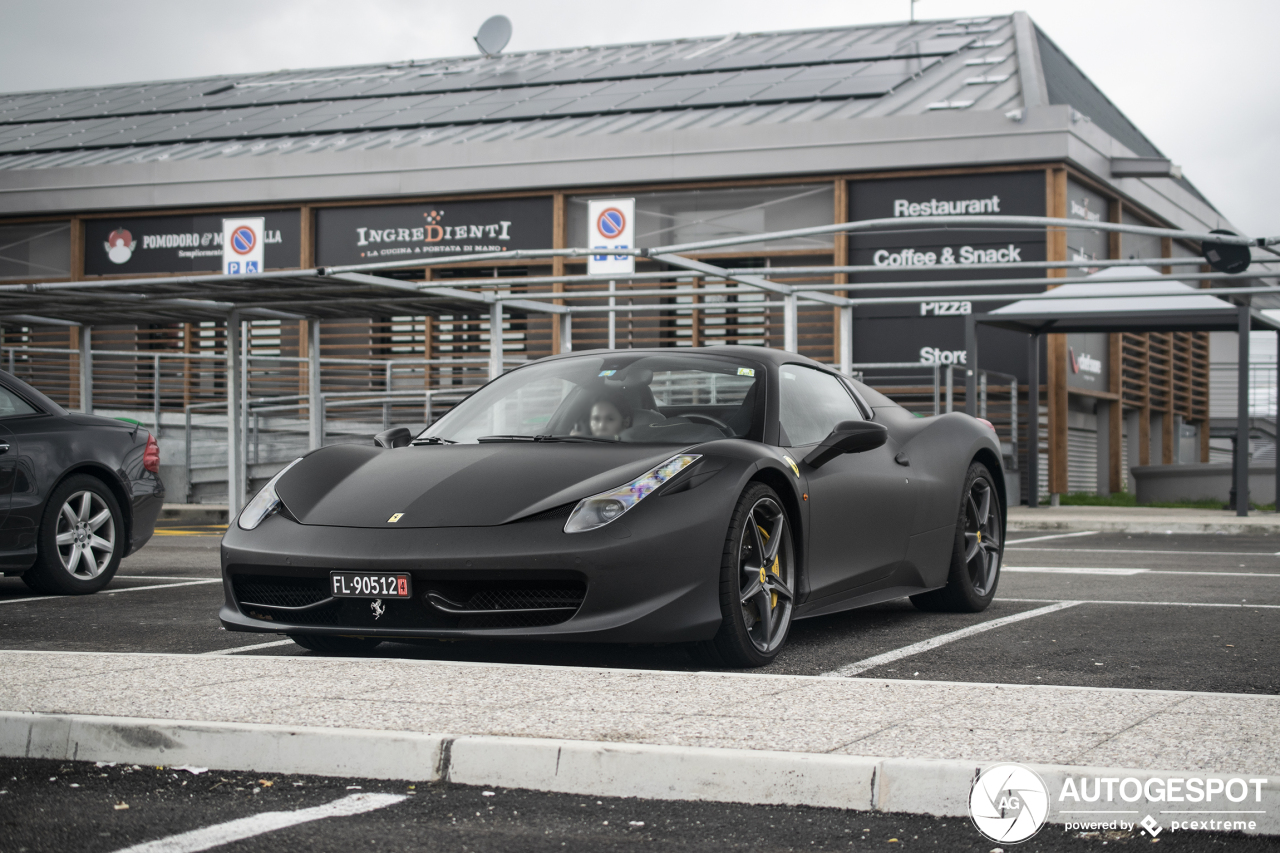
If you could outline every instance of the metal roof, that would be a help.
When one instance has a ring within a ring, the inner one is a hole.
[[[169,159],[285,155],[357,148],[425,146],[445,143],[642,132],[674,128],[727,127],[971,109],[1006,110],[1021,105],[1012,16],[756,34],[353,67],[213,77],[191,80],[0,95],[0,168],[38,168]]]

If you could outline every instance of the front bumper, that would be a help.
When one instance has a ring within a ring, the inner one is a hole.
[[[232,524],[221,544],[225,602],[218,615],[227,630],[398,638],[534,638],[591,642],[680,642],[710,639],[721,621],[718,593],[721,558],[731,507],[713,499],[713,490],[700,488],[669,495],[655,495],[613,523],[588,533],[564,534],[565,517],[487,527],[381,529],[305,526],[275,514],[251,532]],[[427,592],[450,584],[472,586],[538,583],[585,587],[580,606],[561,622],[520,627],[467,627],[467,620],[449,619],[427,600]],[[246,585],[267,578],[326,584],[331,570],[405,572],[412,576],[413,598],[385,601],[378,616],[369,599],[341,599],[304,614],[242,605]]]

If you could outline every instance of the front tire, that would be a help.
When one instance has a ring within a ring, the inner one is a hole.
[[[363,656],[373,653],[382,640],[374,638],[305,634],[288,635],[295,643],[307,650],[321,654],[335,656]]]
[[[945,587],[911,597],[912,603],[921,610],[935,612],[982,612],[993,600],[998,584],[1003,552],[1003,538],[1002,509],[993,476],[984,464],[975,462],[970,467],[965,480],[947,583]]]
[[[722,557],[720,592],[722,622],[716,637],[693,647],[694,656],[703,663],[734,668],[762,667],[772,662],[785,644],[793,614],[797,572],[790,524],[780,499],[772,489],[761,483],[753,483],[742,494],[732,515]]]
[[[21,576],[27,586],[38,593],[77,595],[97,592],[108,584],[116,572],[126,546],[126,538],[122,512],[114,495],[102,481],[90,475],[78,474],[67,478],[52,491],[46,504],[37,539],[37,557],[33,566]]]

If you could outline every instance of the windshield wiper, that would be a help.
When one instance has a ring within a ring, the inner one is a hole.
[[[414,439],[411,443],[411,446],[428,445],[437,445],[454,444],[458,442],[437,436],[431,436]]]
[[[579,441],[601,442],[614,444],[618,443],[617,439],[591,436],[561,435],[524,435],[510,434],[508,435],[498,435],[482,436],[476,439],[478,443],[505,442],[546,442]]]

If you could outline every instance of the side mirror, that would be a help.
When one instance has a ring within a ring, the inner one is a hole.
[[[412,440],[412,434],[408,428],[404,427],[396,427],[381,432],[374,437],[374,445],[385,448],[395,448],[408,446]]]
[[[839,424],[803,461],[812,468],[818,468],[840,455],[848,453],[859,453],[883,446],[888,440],[888,430],[884,425],[869,421],[847,421]]]

